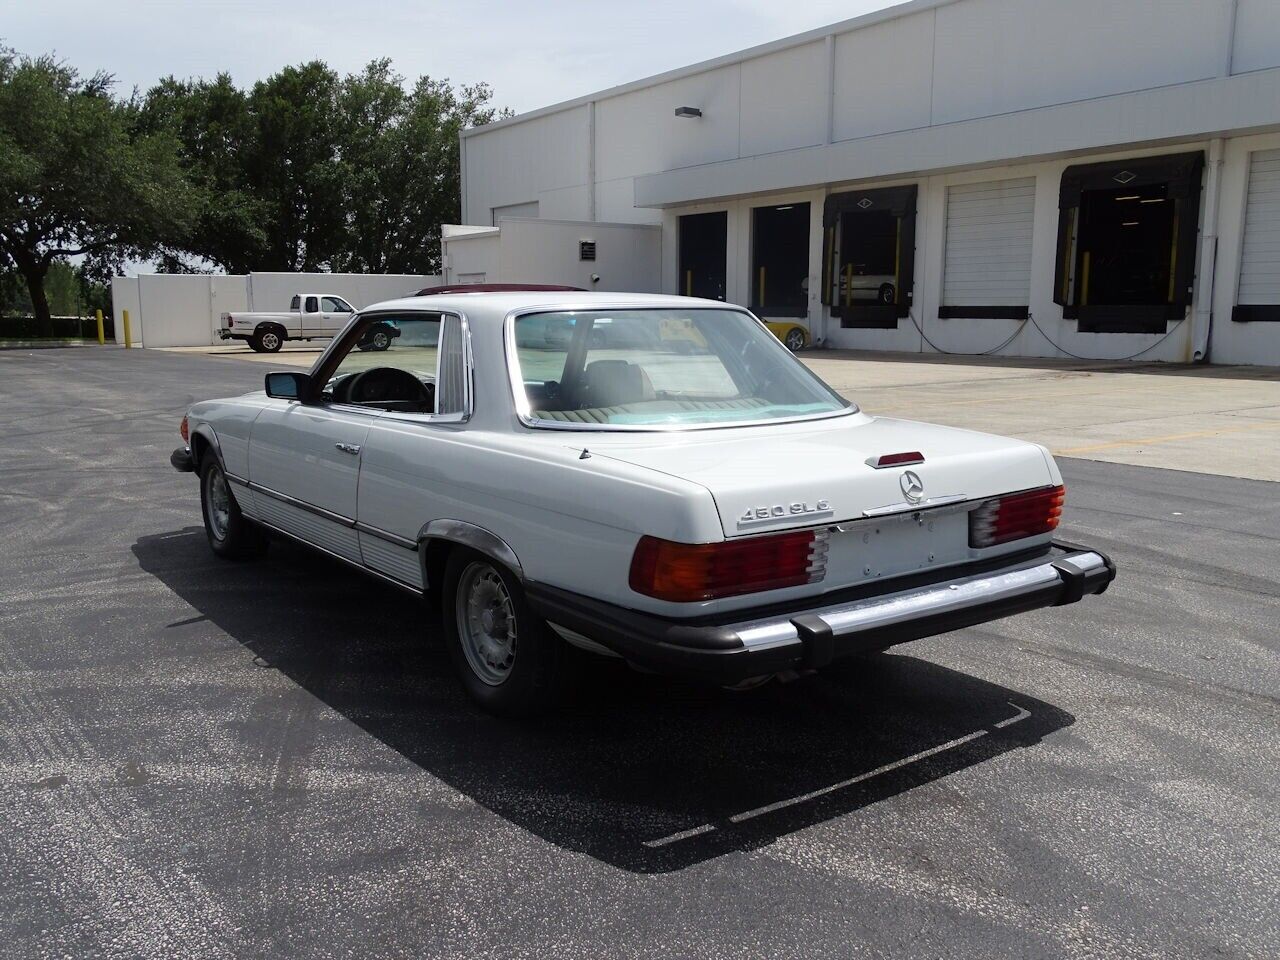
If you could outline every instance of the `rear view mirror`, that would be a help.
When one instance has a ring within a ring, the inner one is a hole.
[[[265,375],[265,389],[268,397],[279,399],[294,400],[301,400],[305,394],[310,377],[306,374],[297,372],[270,372]]]

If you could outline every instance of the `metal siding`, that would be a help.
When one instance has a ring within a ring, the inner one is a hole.
[[[1254,152],[1251,157],[1245,217],[1245,228],[1237,302],[1243,304],[1280,304],[1280,150]]]
[[[947,198],[943,304],[947,306],[1023,306],[1029,304],[1035,188],[1034,177],[1012,180],[958,185],[948,188]]]

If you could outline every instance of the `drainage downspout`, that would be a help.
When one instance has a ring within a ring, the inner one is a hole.
[[[834,34],[828,34],[824,42],[824,52],[826,76],[824,93],[825,125],[824,143],[829,146],[834,142],[835,100],[835,82],[836,60]],[[830,310],[825,301],[826,291],[821,288],[826,275],[825,264],[826,251],[825,240],[825,229],[820,215],[819,230],[821,239],[817,280],[818,295],[816,305],[818,323],[816,332],[811,330],[811,335],[823,349],[830,349],[829,338]],[[826,184],[823,189],[824,207],[826,198],[830,193],[830,185]]]
[[[1215,285],[1221,174],[1223,163],[1224,138],[1216,137],[1210,141],[1206,182],[1205,215],[1205,227],[1201,239],[1200,282],[1198,286],[1192,325],[1191,350],[1191,362],[1208,363],[1211,346],[1213,294]],[[1230,77],[1234,71],[1234,45],[1238,19],[1239,0],[1231,0],[1220,63],[1219,76]]]
[[[1209,358],[1217,245],[1221,175],[1223,163],[1224,139],[1218,136],[1210,141],[1206,177],[1204,227],[1201,238],[1200,267],[1192,323],[1190,361],[1198,363],[1207,362]]]

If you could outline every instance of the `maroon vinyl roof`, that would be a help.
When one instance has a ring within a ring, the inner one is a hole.
[[[584,288],[565,285],[522,283],[491,283],[487,284],[463,284],[445,285],[423,288],[413,296],[424,296],[441,294],[532,291],[551,292],[585,292]]]

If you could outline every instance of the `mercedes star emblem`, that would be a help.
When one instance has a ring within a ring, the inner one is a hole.
[[[918,474],[908,469],[902,475],[900,479],[900,487],[907,501],[911,503],[918,503],[923,499],[924,493],[923,483]]]

